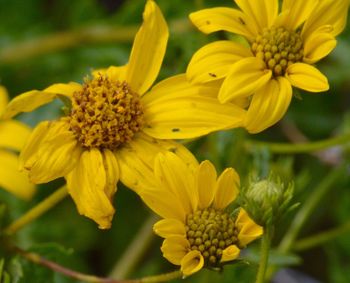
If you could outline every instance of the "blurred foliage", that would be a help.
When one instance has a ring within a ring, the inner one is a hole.
[[[21,60],[6,62],[3,50],[14,48],[24,42],[58,33],[96,26],[120,27],[140,24],[145,0],[26,0],[0,1],[0,83],[7,87],[12,97],[27,90],[43,88],[55,82],[81,81],[92,69],[124,64],[127,60],[132,42],[82,42],[72,47]],[[322,139],[350,129],[350,98],[350,27],[338,37],[338,45],[334,52],[318,65],[329,79],[331,89],[328,93],[316,94],[299,93],[301,100],[295,98],[283,122],[258,135],[250,136],[242,129],[218,133],[187,143],[199,160],[210,159],[221,170],[229,165],[236,168],[245,186],[249,172],[255,172],[260,176],[267,176],[272,169],[286,181],[295,180],[295,202],[302,203],[330,169],[330,165],[323,162],[315,155],[276,156],[266,150],[247,151],[243,143],[247,138],[269,141],[288,141],[285,125],[293,123],[311,140]],[[72,269],[91,274],[107,276],[151,213],[133,192],[120,185],[115,201],[116,213],[112,228],[107,231],[98,230],[96,224],[78,214],[72,200],[69,198],[17,234],[15,241],[17,245],[37,252]],[[179,33],[175,24],[171,26],[171,35],[165,60],[158,80],[184,71],[193,53],[203,45],[215,39],[227,37],[224,33],[206,36],[192,28],[186,16],[191,12],[205,7],[220,6],[232,6],[232,0],[157,0],[168,22],[176,21],[186,27]],[[298,256],[293,254],[271,256],[282,265],[290,265],[323,282],[341,283],[350,281],[349,259],[350,255],[350,239],[348,234],[322,246],[304,252]],[[350,219],[350,182],[348,177],[338,182],[312,216],[301,236],[310,235],[341,224]],[[59,283],[78,282],[16,257],[12,257],[1,249],[0,282],[37,283]],[[217,273],[206,270],[183,282],[253,282],[257,265],[239,262],[224,268],[224,272]],[[7,208],[2,225],[10,223],[47,196],[62,184],[63,179],[39,187],[39,192],[31,202],[23,202],[4,192],[0,191],[0,200]],[[155,238],[129,277],[136,278],[176,269],[163,258],[159,248],[162,240]],[[62,104],[58,101],[31,113],[21,115],[19,119],[32,126],[44,119],[53,119],[60,115]],[[276,244],[282,236],[296,212],[292,211],[276,231]],[[257,249],[257,242],[247,253],[248,258],[253,259]]]

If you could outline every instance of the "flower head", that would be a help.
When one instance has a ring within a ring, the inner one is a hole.
[[[218,97],[223,103],[252,95],[244,125],[250,133],[257,133],[273,125],[283,117],[289,106],[292,96],[292,86],[311,92],[321,92],[329,89],[327,78],[317,69],[312,65],[329,54],[336,46],[336,36],[344,29],[350,0],[284,0],[279,12],[279,0],[234,0],[240,9],[222,8],[224,7],[201,10],[190,15],[192,21],[203,33],[211,33],[219,30],[223,30],[243,36],[248,42],[249,47],[230,41],[218,41],[207,45],[200,49],[193,57],[188,67],[187,74],[190,80],[195,83],[205,83],[210,81],[224,79]]]
[[[155,187],[145,189],[139,193],[144,201],[151,209],[164,218],[155,224],[153,231],[165,239],[161,248],[165,258],[175,265],[181,265],[181,270],[185,276],[195,273],[204,267],[219,268],[224,264],[238,258],[241,249],[262,234],[262,228],[251,220],[244,209],[239,209],[238,213],[230,213],[228,207],[236,198],[239,192],[238,188],[240,180],[234,169],[228,167],[218,178],[214,167],[209,161],[205,161],[191,169],[179,157],[172,153],[166,153],[157,155],[155,163],[155,178],[157,183]]]
[[[66,177],[68,190],[75,202],[80,213],[96,221],[101,228],[108,228],[115,211],[112,202],[118,180],[136,191],[152,183],[152,170],[155,155],[160,152],[172,151],[191,162],[197,163],[184,147],[169,140],[197,137],[222,128],[242,123],[244,110],[232,104],[222,105],[216,99],[217,88],[192,86],[187,81],[185,75],[179,75],[163,81],[150,89],[159,72],[165,52],[168,38],[168,28],[160,10],[154,1],[148,0],[143,15],[144,21],[135,38],[128,63],[120,67],[112,66],[105,70],[97,70],[82,83],[55,84],[41,91],[35,90],[27,92],[15,98],[8,106],[5,115],[10,117],[20,112],[30,111],[58,97],[64,97],[71,105],[68,115],[55,121],[44,121],[36,127],[29,141],[21,154],[22,167],[29,172],[30,179],[36,183],[44,183],[60,177]],[[147,176],[145,183],[139,181],[141,176]]]
[[[20,122],[13,120],[0,120],[0,186],[9,192],[22,199],[30,199],[35,192],[35,186],[28,181],[26,174],[22,173],[18,171],[18,155],[12,151],[18,151],[22,149],[26,140],[30,134],[30,128]],[[2,86],[0,86],[0,116],[8,103],[8,95],[6,89]]]

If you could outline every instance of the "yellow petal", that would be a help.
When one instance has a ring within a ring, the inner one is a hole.
[[[106,193],[105,189],[106,187],[106,172],[101,152],[97,149],[93,149],[89,150],[86,150],[82,153],[80,158],[74,169],[66,176],[68,191],[72,197],[77,206],[79,213],[94,220],[98,224],[100,229],[105,229],[110,228],[112,219],[115,211],[110,198]]]
[[[321,32],[315,32],[310,35],[307,39],[304,44],[304,56],[303,60],[305,63],[312,64],[318,61],[326,56],[335,48],[337,43],[333,35],[329,33],[320,31]]]
[[[25,143],[29,137],[31,129],[29,127],[22,123],[18,121],[12,120],[8,120],[4,121],[0,121],[0,147],[5,148],[9,148],[18,151],[22,149]]]
[[[312,66],[307,64],[301,63],[297,63],[288,67],[286,71],[286,77],[290,82],[294,86],[298,88],[312,92],[318,92],[327,91],[329,88],[328,80],[319,70]]]
[[[263,228],[255,223],[248,215],[246,211],[245,210],[241,208],[236,220],[236,227],[239,229],[238,238],[240,245],[245,246],[249,244],[251,242],[260,237],[263,233]]]
[[[105,192],[108,197],[112,200],[117,190],[117,183],[119,180],[119,168],[118,163],[114,154],[114,153],[107,149],[104,149],[102,153],[103,157],[103,161],[106,174],[106,179]]]
[[[3,151],[5,150],[0,150],[0,187],[20,198],[27,200],[31,198],[35,192],[35,186],[31,183],[30,183],[28,178],[26,174],[18,171],[18,156],[11,152]]]
[[[153,226],[153,228],[154,232],[158,235],[164,238],[166,238],[174,236],[180,236],[184,237],[186,236],[186,232],[184,224],[180,221],[176,219],[163,219],[159,221]]]
[[[165,52],[168,38],[168,27],[159,8],[154,1],[148,0],[143,15],[143,23],[135,38],[128,65],[127,70],[126,80],[130,85],[133,91],[134,91],[141,95],[145,93],[151,86],[155,80],[159,72]]]
[[[81,84],[71,82],[67,84],[55,84],[47,88],[42,91],[38,90],[34,90],[26,92],[12,99],[6,108],[2,118],[8,119],[16,115],[21,112],[28,112],[32,111],[37,108],[50,102],[59,95],[67,96],[69,99],[75,91],[81,90]]]
[[[196,173],[197,187],[199,199],[199,208],[202,209],[209,207],[213,200],[215,195],[216,183],[217,175],[216,170],[212,163],[210,161],[206,160],[207,161],[204,161],[200,164]]]
[[[144,110],[145,112],[144,117],[146,124],[143,131],[150,136],[161,139],[178,139],[198,137],[220,129],[238,127],[242,125],[242,120],[246,111],[233,104],[220,104],[216,97],[218,89],[217,87],[212,87],[192,85],[187,81],[185,75],[181,75],[168,79],[158,85],[143,97]]]
[[[218,209],[223,209],[227,207],[230,203],[234,201],[239,193],[240,178],[236,171],[232,168],[228,168],[224,170],[224,171],[219,177],[217,181],[216,188],[215,198],[214,199],[213,206]]]
[[[8,103],[8,98],[9,100],[8,94],[6,88],[4,88],[4,87],[0,85],[0,116],[1,116],[5,108]]]
[[[262,32],[263,28],[270,27],[276,19],[278,12],[278,0],[235,0],[236,3],[247,16],[254,21],[260,32]]]
[[[259,90],[254,95],[251,102],[250,106],[247,112],[247,117],[245,121],[245,126],[250,133],[257,133],[262,131],[278,122],[282,118],[286,112],[288,108],[292,98],[292,89],[291,85],[288,80],[283,77],[278,77],[277,80],[273,79],[267,84]]]
[[[235,245],[230,245],[232,246],[229,246],[223,250],[222,256],[220,261],[221,263],[235,260],[236,259],[237,259],[240,253],[240,249]]]
[[[253,40],[258,33],[257,27],[245,14],[238,10],[224,7],[205,9],[189,14],[190,19],[197,28],[201,31],[208,34],[214,32],[223,30],[226,31],[244,36],[250,40]]]
[[[189,249],[189,244],[186,238],[182,236],[173,236],[164,240],[161,249],[162,252],[164,257],[172,263],[176,265],[180,265],[181,261],[187,253]]]
[[[267,83],[270,79],[272,75],[271,70],[267,69],[265,63],[261,60],[257,58],[253,57],[249,57],[241,60],[235,63],[232,67],[229,74],[224,81],[219,93],[218,97],[220,102],[224,103],[234,99],[242,97],[246,97],[252,94]]]
[[[198,205],[198,194],[194,182],[194,174],[188,170],[187,166],[178,156],[170,152],[158,154],[155,161],[155,167],[154,169],[155,175],[161,185],[160,189],[170,191],[179,199],[184,209],[187,214],[192,213],[197,209]]]
[[[204,259],[200,252],[197,250],[193,250],[186,254],[181,261],[181,272],[182,272],[184,276],[188,276],[192,274],[197,272],[203,268],[204,264]]]
[[[226,41],[217,41],[204,46],[195,53],[191,59],[187,69],[187,76],[192,83],[204,83],[215,80],[221,79],[227,75],[233,63],[243,58],[253,56],[250,50],[242,45],[234,42],[225,40]]]
[[[119,67],[113,66],[108,67],[110,68],[104,69],[94,70],[92,73],[94,77],[102,76],[106,76],[110,79],[114,81],[120,80],[118,81],[124,81],[126,78],[127,65],[123,65],[125,66],[117,66]]]
[[[27,160],[24,160],[24,168],[29,171],[29,177],[32,182],[37,183],[45,183],[66,175],[72,170],[79,158],[82,150],[80,146],[78,145],[74,135],[69,129],[69,125],[62,121],[51,123],[45,134],[40,138],[42,139],[39,147],[35,148],[35,152],[28,153],[29,157]],[[28,151],[32,146],[30,145],[23,150]],[[35,136],[31,142],[37,140]],[[20,156],[23,160],[23,155]],[[38,133],[32,133],[36,135]]]
[[[282,12],[288,12],[288,16],[284,19],[286,20],[283,24],[284,27],[290,30],[296,30],[301,24],[305,22],[313,12],[319,3],[319,1],[317,0],[284,0],[282,6]]]
[[[307,38],[320,27],[326,25],[330,25],[332,28],[331,33],[334,37],[343,31],[346,25],[349,6],[350,3],[349,0],[336,0],[338,1],[330,0],[321,0],[305,23],[303,27],[302,33],[303,37]]]

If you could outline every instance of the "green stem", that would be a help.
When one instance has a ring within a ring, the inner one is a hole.
[[[112,270],[110,274],[110,278],[119,278],[123,279],[123,278],[127,277],[137,264],[142,256],[146,251],[153,239],[153,231],[152,229],[155,222],[158,218],[152,214],[146,221],[132,242],[118,261],[116,265]]]
[[[304,153],[318,151],[331,147],[348,143],[350,143],[350,133],[349,133],[333,138],[323,140],[314,142],[300,143],[296,144],[282,143],[273,143],[251,140],[246,140],[246,146],[249,151],[256,147],[266,147],[270,151],[274,153],[288,153],[292,154],[299,153]]]
[[[339,227],[320,233],[316,235],[310,236],[303,239],[297,241],[293,246],[293,250],[297,251],[301,251],[309,249],[338,237],[346,233],[350,232],[350,222],[347,222]]]
[[[269,253],[271,241],[271,228],[267,226],[265,229],[261,242],[260,260],[259,267],[256,280],[256,283],[264,283],[265,281],[265,275],[268,264]]]
[[[4,229],[4,233],[8,235],[12,235],[13,234],[42,215],[66,197],[68,194],[66,187],[67,186],[63,186],[48,197],[42,201],[18,219],[16,220],[7,227]]]
[[[183,277],[182,276],[182,272],[178,270],[173,272],[152,276],[141,278],[139,282],[142,283],[150,283],[165,282],[179,278]]]

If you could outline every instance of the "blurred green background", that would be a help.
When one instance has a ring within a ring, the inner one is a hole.
[[[141,22],[145,0],[12,0],[0,0],[0,83],[6,87],[12,97],[30,89],[41,89],[53,83],[74,81],[82,82],[92,69],[125,64],[128,59],[134,33]],[[249,151],[245,145],[248,139],[271,141],[298,141],[300,134],[311,140],[322,139],[350,131],[350,27],[338,37],[338,45],[331,55],[317,65],[328,76],[331,87],[328,93],[312,94],[298,92],[299,99],[294,100],[284,120],[261,134],[252,136],[240,129],[214,134],[187,144],[199,160],[210,159],[217,167],[219,171],[228,166],[236,167],[244,184],[250,171],[264,177],[272,168],[287,180],[294,180],[296,185],[295,202],[303,203],[322,179],[341,159],[349,160],[347,148],[334,149],[321,156],[303,154],[297,155],[274,155],[267,150],[255,149]],[[15,241],[20,247],[33,250],[72,269],[106,277],[120,262],[122,256],[147,219],[152,215],[149,209],[142,203],[137,195],[120,184],[115,200],[116,213],[112,228],[107,231],[98,230],[96,224],[78,214],[72,200],[68,198],[17,234]],[[194,52],[207,43],[217,39],[230,38],[226,33],[205,36],[193,28],[187,17],[190,12],[203,8],[217,6],[233,7],[231,0],[157,0],[170,27],[171,34],[165,59],[158,80],[183,72]],[[271,259],[283,264],[290,264],[304,276],[309,276],[321,282],[341,283],[350,282],[350,232],[341,237],[309,250],[284,256],[277,255]],[[349,172],[332,184],[332,188],[313,214],[301,236],[311,235],[346,222],[350,220],[350,191]],[[29,263],[21,258],[8,255],[1,247],[1,252],[6,261],[6,268],[11,274],[13,282],[29,283],[52,282],[59,283],[76,281]],[[222,273],[202,271],[184,282],[253,282],[257,266],[252,255],[257,254],[258,243],[255,243],[245,255],[254,261],[249,266],[243,262],[225,267]],[[131,270],[123,275],[133,278],[175,270],[162,256],[160,251],[161,239],[153,235],[149,243]],[[62,185],[64,180],[60,180],[40,186],[37,194],[31,202],[19,201],[2,190],[0,200],[7,208],[3,216],[3,225],[10,223]],[[18,118],[32,126],[45,119],[54,119],[60,115],[62,104],[57,101],[34,112],[22,115]],[[276,245],[286,231],[296,211],[292,211],[276,229]],[[304,277],[299,282],[311,282]]]

